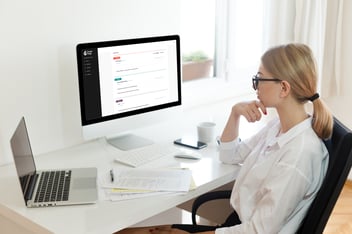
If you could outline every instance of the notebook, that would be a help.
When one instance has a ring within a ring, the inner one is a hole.
[[[65,205],[88,204],[95,203],[97,200],[97,168],[82,168],[62,169],[39,171],[36,170],[35,163],[31,147],[28,133],[24,117],[22,117],[10,141],[15,165],[20,182],[24,199],[27,207],[35,207],[58,206]]]

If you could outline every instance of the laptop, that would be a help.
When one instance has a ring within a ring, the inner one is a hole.
[[[83,168],[63,169],[39,171],[36,170],[33,154],[30,144],[29,137],[24,117],[22,117],[10,141],[17,173],[19,178],[25,202],[27,207],[41,207],[66,205],[89,204],[97,202],[97,168]]]

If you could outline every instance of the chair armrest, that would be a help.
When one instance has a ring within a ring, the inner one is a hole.
[[[212,200],[225,199],[229,199],[231,195],[232,190],[225,190],[221,191],[214,191],[203,194],[196,198],[192,206],[192,222],[193,224],[197,224],[196,221],[196,216],[198,208],[199,208],[202,204]]]

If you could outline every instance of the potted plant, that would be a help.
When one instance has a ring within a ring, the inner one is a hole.
[[[211,68],[213,64],[213,60],[208,57],[203,51],[195,51],[188,54],[183,55],[182,57],[183,65],[182,64],[183,72],[183,80],[185,81],[202,78],[209,77]]]

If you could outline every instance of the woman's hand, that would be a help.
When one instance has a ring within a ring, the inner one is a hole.
[[[262,115],[261,112],[265,114],[267,113],[264,104],[257,100],[246,102],[242,102],[235,104],[232,108],[232,110],[229,118],[221,136],[221,141],[223,142],[227,142],[232,141],[238,137],[239,133],[239,128],[240,116],[244,116],[247,120],[249,122],[255,122],[260,120]]]
[[[235,117],[233,118],[237,119],[241,116],[244,116],[247,120],[249,122],[255,122],[260,120],[262,116],[262,113],[267,114],[266,109],[266,107],[260,101],[256,100],[255,101],[243,102],[238,103],[232,107],[232,112],[231,114]]]

